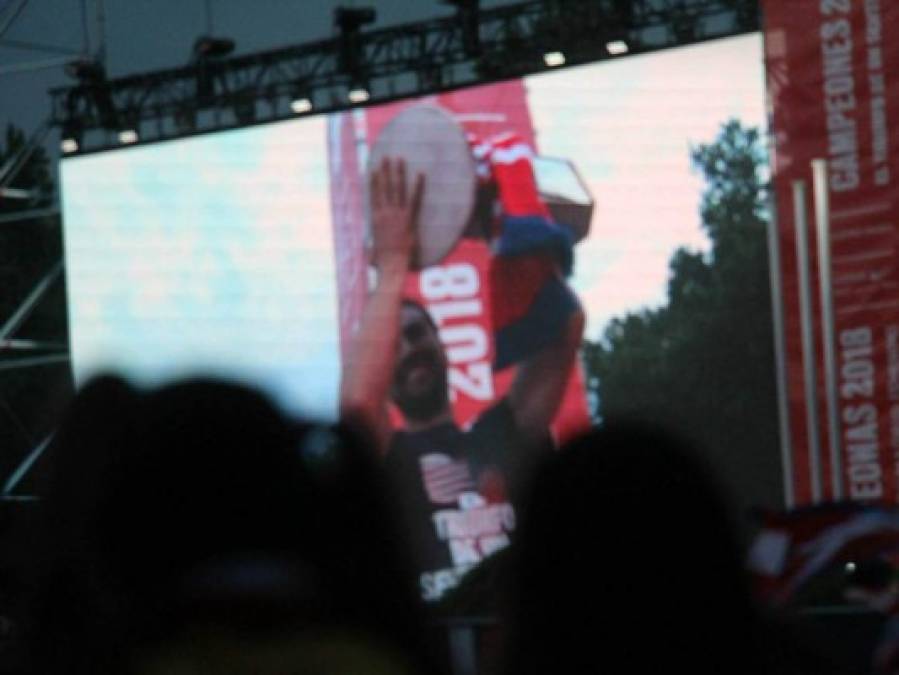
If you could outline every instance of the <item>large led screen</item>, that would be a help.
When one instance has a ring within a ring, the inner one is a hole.
[[[64,160],[61,166],[72,366],[77,385],[99,372],[117,371],[139,383],[154,385],[191,374],[211,374],[261,385],[292,412],[334,418],[339,368],[336,327],[336,281],[328,202],[326,120],[317,118]]]
[[[209,373],[259,385],[292,413],[336,420],[341,411],[370,426],[391,475],[401,482],[406,524],[417,549],[422,595],[429,600],[441,598],[472,567],[507,544],[515,525],[516,472],[507,449],[518,444],[528,451],[560,443],[592,422],[597,403],[578,353],[583,339],[599,340],[611,319],[666,303],[674,250],[708,252],[710,243],[699,216],[705,181],[691,161],[691,149],[714,140],[729,119],[760,129],[764,124],[761,38],[753,35],[645,56],[629,57],[429,97],[63,160],[62,175],[72,360],[76,383],[109,369],[150,385],[195,373]]]

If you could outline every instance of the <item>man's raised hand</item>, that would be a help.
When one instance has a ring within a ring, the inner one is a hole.
[[[401,158],[384,158],[380,166],[373,170],[370,179],[370,190],[373,242],[373,261],[380,270],[398,265],[407,269],[416,254],[418,230],[418,221],[424,189],[424,174],[417,174],[411,196],[407,182],[405,161]]]

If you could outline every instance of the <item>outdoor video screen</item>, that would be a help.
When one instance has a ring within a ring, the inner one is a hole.
[[[428,97],[63,160],[61,167],[72,367],[79,385],[98,372],[114,371],[151,386],[189,375],[210,374],[260,386],[291,414],[336,420],[342,411],[372,426],[387,467],[419,486],[408,498],[409,527],[419,541],[422,596],[441,598],[471,567],[506,545],[515,520],[504,470],[505,445],[537,438],[558,444],[603,415],[602,400],[613,400],[615,371],[603,378],[618,337],[627,334],[629,318],[649,322],[687,290],[674,283],[678,264],[712,265],[714,228],[703,220],[714,191],[715,147],[739,151],[765,123],[761,39],[752,35],[654,54],[622,58]],[[707,167],[694,156],[705,145]]]

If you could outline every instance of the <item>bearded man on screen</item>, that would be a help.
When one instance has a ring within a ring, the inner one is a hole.
[[[464,430],[454,422],[447,381],[448,361],[436,326],[424,307],[402,296],[407,274],[414,268],[420,206],[426,189],[423,176],[417,176],[412,187],[407,184],[405,164],[401,159],[386,159],[372,173],[370,186],[374,264],[377,270],[377,283],[367,302],[341,381],[341,412],[343,419],[363,426],[373,434],[400,507],[418,569],[422,598],[436,601],[480,560],[507,545],[516,522],[509,492],[521,483],[539,450],[548,446],[549,426],[561,402],[583,330],[584,318],[580,306],[559,272],[555,277],[570,310],[547,338],[531,342],[537,346],[519,361],[510,391]],[[391,400],[404,416],[405,426],[395,430],[388,413]]]

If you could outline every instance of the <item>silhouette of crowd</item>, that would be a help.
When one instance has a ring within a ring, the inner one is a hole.
[[[3,673],[41,674],[322,673],[467,673],[448,645],[445,627],[419,599],[391,493],[365,437],[354,429],[289,419],[264,396],[243,386],[207,380],[189,381],[143,391],[119,379],[104,376],[78,393],[49,449],[52,469],[20,568],[8,582],[15,592],[7,601],[19,628],[13,646],[2,651]],[[609,423],[546,455],[532,478],[512,547],[496,556],[495,640],[476,671],[518,675],[542,673],[824,673],[838,670],[785,627],[762,614],[752,600],[736,528],[715,483],[687,447],[652,426]]]
[[[195,380],[144,393],[115,378],[102,378],[82,389],[50,448],[54,469],[40,513],[40,532],[23,591],[25,641],[19,659],[25,673],[216,672],[255,673],[360,671],[360,662],[386,672],[425,671],[428,652],[419,609],[371,458],[350,430],[289,421],[262,395],[235,385]]]

